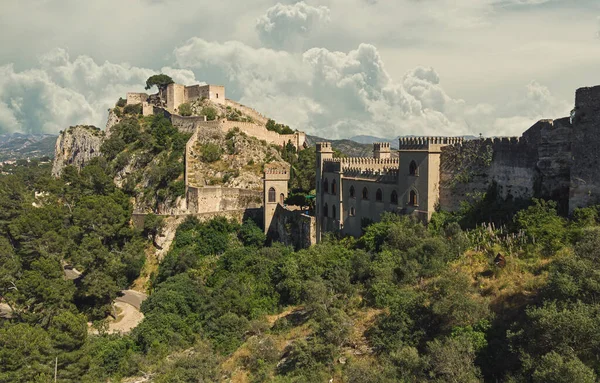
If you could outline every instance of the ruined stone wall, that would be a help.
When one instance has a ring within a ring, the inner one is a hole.
[[[571,166],[571,146],[570,139],[572,128],[568,119],[541,120],[519,137],[472,140],[456,145],[448,146],[442,149],[440,168],[440,207],[445,210],[458,210],[462,201],[472,202],[486,192],[494,182],[497,187],[498,197],[504,200],[511,199],[521,199],[540,198],[557,200],[560,210],[565,212],[568,205],[568,195]]]
[[[184,98],[185,102],[190,102],[190,101],[198,99],[202,97],[201,93],[201,89],[200,85],[195,85],[191,86],[186,86],[184,90]]]
[[[195,132],[197,127],[214,127],[220,125],[220,121],[206,121],[206,116],[190,116],[186,117],[175,114],[169,114],[169,117],[173,126],[177,128],[180,131],[186,133],[191,133]]]
[[[146,102],[149,96],[145,93],[127,93],[126,97],[127,105],[131,105],[138,104],[145,102]]]
[[[271,226],[271,230],[268,234],[270,238],[277,240],[289,246],[293,246],[296,250],[310,247],[316,243],[316,220],[314,216],[310,216],[298,210],[290,210],[278,204]]]
[[[142,105],[142,112],[143,116],[150,116],[154,114],[154,106],[152,105],[147,102],[143,102]]]
[[[240,110],[244,114],[254,119],[254,121],[261,125],[266,125],[269,119],[254,109],[246,106],[230,99],[226,99],[225,105]]]
[[[187,186],[187,207],[189,212],[194,214],[254,208],[258,208],[262,206],[262,191],[232,188],[225,188],[218,186],[195,187]]]
[[[569,210],[572,211],[577,208],[600,203],[600,86],[581,88],[576,91],[575,106],[571,117],[573,126],[572,149],[573,163],[570,176],[571,186],[569,202]]]

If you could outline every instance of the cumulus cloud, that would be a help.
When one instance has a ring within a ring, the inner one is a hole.
[[[234,94],[242,102],[294,127],[316,135],[333,138],[344,137],[366,133],[388,137],[403,134],[450,135],[473,134],[519,134],[539,118],[557,117],[568,111],[561,102],[553,98],[548,89],[535,82],[528,85],[522,97],[510,105],[498,107],[486,104],[469,105],[462,99],[452,97],[442,88],[440,76],[432,67],[418,67],[408,73],[399,81],[394,80],[386,70],[385,65],[376,47],[365,43],[348,52],[337,52],[322,48],[311,48],[301,55],[264,48],[256,49],[242,43],[233,41],[224,43],[210,42],[194,37],[173,52],[178,66],[197,70],[208,76],[226,79],[229,95]],[[521,124],[517,130],[517,119]]]
[[[89,57],[81,55],[72,60],[65,49],[55,49],[40,57],[38,68],[21,71],[16,71],[13,65],[0,66],[0,132],[35,132],[54,133],[76,124],[90,124],[102,127],[106,121],[107,109],[113,106],[118,97],[124,97],[127,91],[143,91],[145,80],[157,71],[151,69],[135,67],[125,64],[117,64],[106,62],[99,64]],[[197,82],[192,71],[165,67],[160,71],[173,77],[175,81],[188,84]]]
[[[0,66],[0,132],[38,132],[55,133],[71,125],[84,123],[103,127],[108,109],[128,91],[143,91],[145,80],[153,74],[161,72],[171,75],[176,82],[188,85],[198,82],[194,70],[209,82],[220,82],[226,85],[228,97],[235,99],[295,128],[328,138],[337,138],[363,134],[390,137],[407,134],[430,135],[458,135],[465,134],[508,135],[519,134],[538,119],[568,115],[569,104],[553,96],[548,88],[536,82],[529,83],[521,92],[503,105],[471,104],[448,94],[438,73],[432,67],[417,67],[395,80],[388,72],[377,48],[369,44],[362,44],[347,52],[332,51],[324,48],[312,48],[301,54],[265,48],[255,48],[237,41],[222,43],[193,38],[174,50],[174,65],[157,70],[109,62],[99,63],[86,56],[71,58],[65,49],[55,49],[40,57],[36,68],[19,71],[12,65]]]
[[[311,6],[300,0],[298,3],[286,5],[279,3],[267,10],[265,14],[258,18],[256,25],[256,29],[261,40],[267,47],[294,49],[303,46],[302,41],[311,35],[316,32],[330,21],[330,9],[325,6]]]

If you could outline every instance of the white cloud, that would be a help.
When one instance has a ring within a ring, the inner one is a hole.
[[[292,49],[296,49],[303,46],[303,40],[307,37],[316,32],[330,21],[330,11],[328,7],[324,6],[311,6],[301,1],[294,4],[286,5],[279,3],[267,10],[265,14],[258,18],[256,25],[256,29],[261,41],[268,47]]]
[[[107,62],[98,64],[88,56],[80,56],[72,60],[65,49],[55,49],[39,58],[38,68],[17,72],[12,65],[0,66],[0,132],[37,132],[54,133],[76,124],[91,124],[103,127],[108,108],[113,106],[117,99],[124,96],[127,91],[143,91],[146,78],[158,72],[154,70]],[[196,83],[192,71],[165,67],[161,71],[170,75],[177,81],[184,83]]]
[[[229,96],[295,128],[329,138],[349,137],[360,133],[391,137],[402,134],[436,135],[483,134],[490,135],[509,135],[520,134],[538,119],[565,116],[571,108],[568,103],[553,96],[547,87],[533,81],[509,102],[499,105],[483,103],[471,104],[448,94],[438,73],[431,67],[417,67],[407,73],[398,81],[390,76],[376,47],[367,43],[347,52],[330,51],[324,48],[312,48],[301,54],[264,48],[254,48],[237,41],[218,43],[193,37],[174,51],[176,68],[164,66],[160,72],[168,74],[177,82],[187,84],[197,83],[195,71],[209,83],[222,78]],[[71,125],[84,123],[104,127],[108,107],[129,91],[142,91],[147,78],[159,71],[122,64],[98,63],[86,56],[71,58],[65,49],[55,49],[40,57],[37,68],[18,71],[11,65],[0,66],[0,132],[22,131],[55,133]]]
[[[440,76],[433,68],[418,67],[406,74],[400,83],[390,76],[378,51],[373,45],[363,44],[348,52],[336,52],[321,48],[311,48],[301,55],[264,48],[253,48],[240,42],[215,43],[194,37],[173,52],[178,66],[197,70],[210,78],[227,78],[228,94],[237,95],[241,102],[293,127],[318,135],[331,138],[346,137],[367,132],[374,135],[391,137],[400,134],[445,135],[476,134],[480,132],[488,135],[507,134],[519,134],[540,118],[551,118],[561,116],[568,112],[563,103],[553,97],[548,89],[534,82],[528,85],[523,96],[513,104],[496,106],[485,104],[468,105],[464,100],[452,97],[442,88]],[[517,130],[514,122],[518,119],[523,123]]]

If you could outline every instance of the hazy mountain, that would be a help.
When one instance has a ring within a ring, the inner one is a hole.
[[[0,161],[45,157],[46,156],[52,158],[54,155],[54,150],[57,136],[48,134],[35,134],[14,133],[10,134],[0,134]]]

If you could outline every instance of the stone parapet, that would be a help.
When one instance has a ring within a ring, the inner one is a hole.
[[[440,150],[442,146],[460,144],[465,140],[461,137],[422,136],[418,137],[399,137],[399,150],[436,150],[436,151]]]

